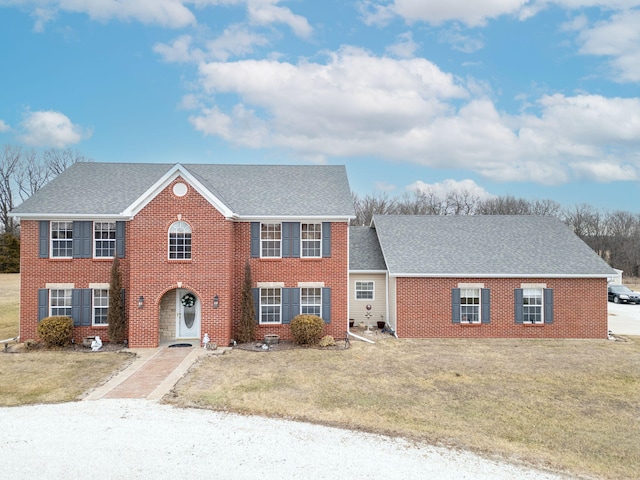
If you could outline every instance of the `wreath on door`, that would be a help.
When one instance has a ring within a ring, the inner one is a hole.
[[[195,296],[191,293],[186,293],[181,299],[181,304],[185,307],[190,308],[194,306],[196,300]]]

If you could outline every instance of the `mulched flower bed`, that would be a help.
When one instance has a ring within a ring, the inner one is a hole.
[[[338,339],[333,346],[322,347],[318,345],[300,345],[288,340],[280,340],[279,343],[268,345],[268,349],[263,347],[267,344],[261,341],[239,344],[237,344],[232,348],[241,350],[257,352],[270,352],[283,351],[297,349],[337,350],[344,350],[348,348],[348,345],[344,339]]]

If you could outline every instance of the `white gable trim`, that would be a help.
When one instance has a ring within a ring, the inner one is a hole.
[[[163,190],[172,182],[177,178],[181,177],[223,215],[227,218],[233,217],[234,213],[217,197],[190,173],[185,167],[180,164],[176,164],[164,175],[126,209],[122,214],[123,216],[132,217],[138,213],[147,205]]]

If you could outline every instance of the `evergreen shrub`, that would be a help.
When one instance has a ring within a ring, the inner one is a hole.
[[[300,344],[317,344],[324,330],[324,321],[319,317],[315,315],[301,314],[293,318],[290,325],[291,334],[295,343]]]
[[[38,335],[45,343],[49,347],[55,346],[60,347],[70,344],[73,337],[73,321],[70,317],[62,316],[51,316],[43,319],[38,323],[37,330]]]

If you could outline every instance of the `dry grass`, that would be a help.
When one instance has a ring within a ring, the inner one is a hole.
[[[304,349],[265,353],[236,350],[230,355],[206,358],[179,383],[170,402],[179,405],[288,418],[407,437],[431,443],[459,447],[553,469],[607,478],[634,478],[640,470],[640,337],[623,342],[596,340],[388,340],[372,345],[356,342],[347,351]]]
[[[19,302],[19,274],[0,274],[0,340],[16,337],[18,334]]]
[[[63,351],[39,351],[16,353],[3,353],[0,349],[0,406],[11,406],[38,403],[48,403],[72,401],[86,391],[106,381],[115,372],[127,365],[133,358],[133,354],[108,352],[87,353]],[[0,274],[0,340],[18,336],[19,274]]]
[[[52,403],[73,401],[85,392],[105,382],[116,372],[130,363],[134,355],[129,353],[101,352],[90,353],[61,351],[38,351],[21,353],[0,353],[0,406],[12,406],[39,403]]]

